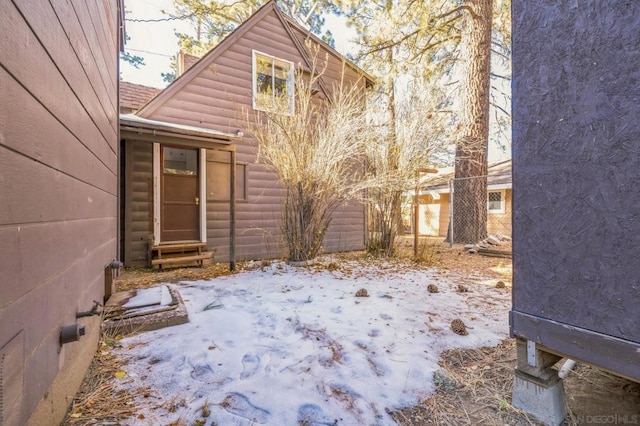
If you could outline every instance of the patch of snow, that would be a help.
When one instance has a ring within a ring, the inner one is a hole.
[[[172,302],[172,298],[169,289],[166,285],[145,289],[136,290],[136,295],[130,299],[124,304],[122,306],[130,309],[144,307],[152,305],[157,305],[164,306],[168,305]]]
[[[189,313],[190,323],[146,333],[124,339],[117,353],[129,361],[123,366],[128,375],[121,385],[132,390],[146,385],[160,401],[141,403],[142,421],[132,417],[126,424],[166,424],[179,419],[189,424],[202,417],[203,406],[211,412],[206,421],[224,425],[266,424],[271,425],[313,424],[318,425],[395,425],[387,410],[414,405],[434,390],[433,377],[441,351],[452,348],[467,348],[496,344],[508,335],[508,311],[510,307],[510,292],[497,290],[486,277],[462,277],[453,272],[390,264],[364,265],[352,262],[346,272],[296,268],[282,263],[211,280],[180,283],[179,289]],[[469,330],[469,336],[459,336],[448,328],[455,317],[462,319]],[[355,292],[362,287],[367,289],[369,297],[356,299]],[[429,294],[425,288],[432,283],[438,285],[440,293]],[[469,287],[469,293],[455,292],[460,281]],[[219,309],[206,309],[214,301]]]

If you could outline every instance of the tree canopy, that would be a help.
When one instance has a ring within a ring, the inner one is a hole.
[[[266,2],[265,0],[237,0],[229,1],[219,0],[215,1],[207,0],[174,0],[176,12],[175,16],[186,18],[193,25],[194,35],[177,33],[181,48],[186,52],[198,56],[202,56],[248,18]],[[325,21],[324,17],[325,13],[340,13],[342,1],[320,0],[278,0],[277,4],[283,12],[305,26],[309,27],[311,31],[320,36],[326,42],[333,46],[334,39],[330,31],[322,32]]]

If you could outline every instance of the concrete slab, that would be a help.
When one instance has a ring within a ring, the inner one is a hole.
[[[102,327],[105,332],[112,335],[135,333],[154,330],[170,326],[183,324],[189,321],[187,311],[179,291],[175,288],[164,285],[146,289],[132,290],[114,293],[109,299],[105,305]]]

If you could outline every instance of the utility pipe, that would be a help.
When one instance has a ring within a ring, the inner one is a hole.
[[[564,378],[568,375],[569,371],[570,371],[575,367],[576,363],[577,362],[571,359],[567,359],[564,363],[560,370],[558,374],[559,378],[563,379]]]

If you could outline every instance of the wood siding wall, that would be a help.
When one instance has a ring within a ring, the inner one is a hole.
[[[257,141],[249,135],[245,118],[246,113],[252,116],[252,49],[298,64],[304,61],[277,15],[272,11],[248,31],[235,38],[230,47],[215,58],[214,63],[194,78],[176,94],[154,110],[140,113],[146,118],[231,132],[242,130],[245,136],[237,145],[237,162],[247,164],[247,201],[238,201],[236,209],[236,256],[238,260],[281,256],[283,252],[282,235],[280,229],[282,191],[276,175],[261,164],[256,164]],[[364,209],[361,205],[351,204],[337,211],[325,241],[325,251],[364,249]],[[216,250],[214,261],[227,261],[229,254],[229,203],[207,201],[207,235],[209,248]],[[338,77],[342,66],[339,61],[333,60],[326,75]],[[354,69],[348,69],[352,81],[358,79]],[[208,152],[209,160],[219,154]]]
[[[124,218],[124,230],[125,242],[124,261],[125,265],[147,265],[149,244],[153,236],[153,144],[149,142],[127,141],[125,150],[126,165],[124,173],[125,186],[124,193],[126,207]]]
[[[15,361],[0,362],[0,376],[4,381],[0,389],[0,424],[9,425],[42,424],[58,424],[79,384],[95,350],[99,332],[99,318],[76,319],[76,312],[91,309],[94,300],[101,301],[104,293],[104,267],[116,257],[117,233],[117,93],[118,17],[117,2],[12,0],[0,2],[0,88],[0,321],[0,359]],[[87,334],[79,341],[58,347],[60,327],[77,323],[87,327]]]

